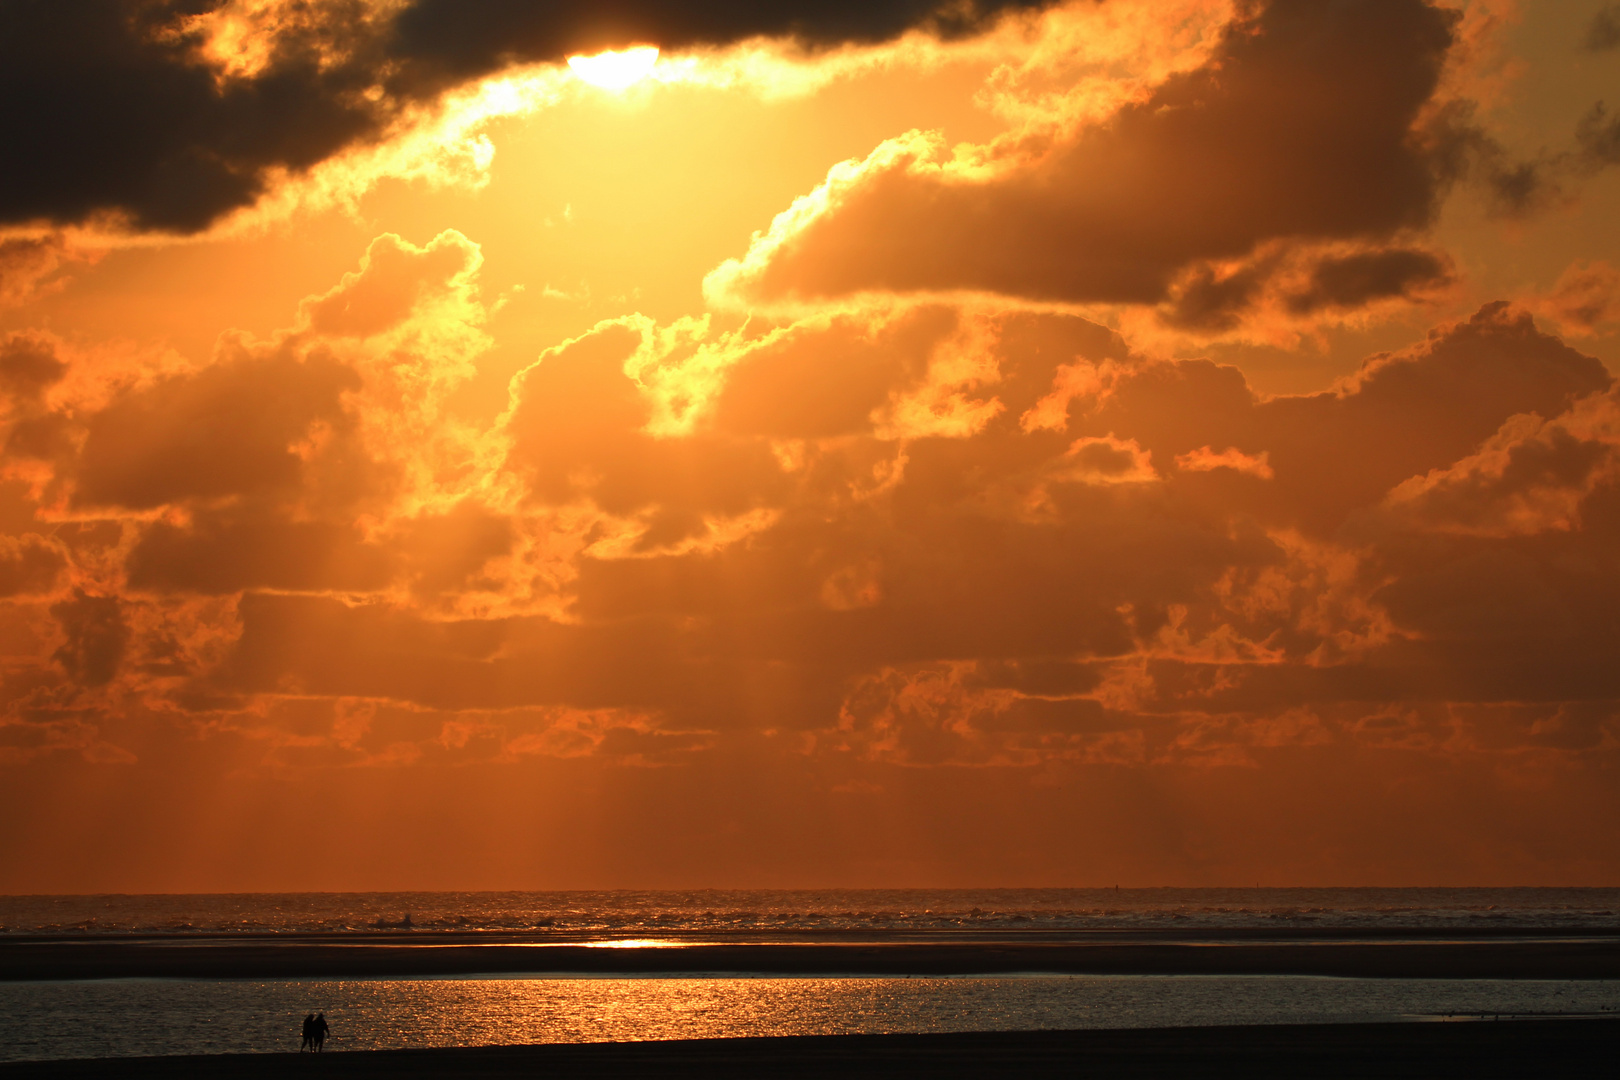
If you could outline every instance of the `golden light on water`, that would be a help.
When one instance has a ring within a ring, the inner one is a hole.
[[[650,75],[659,55],[659,48],[652,46],[640,46],[618,51],[610,50],[591,56],[573,56],[568,59],[569,66],[580,79],[597,87],[610,90],[622,90]]]
[[[1108,1027],[1127,1015],[1131,1025],[1279,1023],[1324,1014],[1358,1016],[1431,1015],[1465,1011],[1484,994],[1514,1010],[1582,1008],[1597,1014],[1618,999],[1614,982],[1583,980],[1583,984],[1499,983],[1488,989],[1477,981],[1352,979],[1334,980],[1294,976],[1221,976],[1061,975],[1057,976],[873,977],[589,977],[352,980],[277,987],[291,998],[286,1015],[322,1005],[341,1035],[338,1050],[390,1049],[400,1046],[405,1031],[414,1046],[494,1045],[986,1030]],[[223,1000],[223,1009],[264,1008],[254,989],[239,983]],[[183,981],[176,992],[192,992]]]

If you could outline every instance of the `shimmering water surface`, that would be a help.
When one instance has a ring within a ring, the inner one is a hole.
[[[334,1027],[333,1050],[489,1044],[803,1034],[1242,1024],[1432,1018],[1448,1014],[1609,1013],[1620,1011],[1620,983],[1597,981],[1355,979],[1284,976],[1109,976],[930,978],[610,977],[246,980],[144,979],[0,983],[0,1010],[15,1037],[0,1043],[0,1060],[296,1050],[301,1017],[323,1009]],[[1544,936],[1620,933],[1620,889],[1255,889],[1140,889],[418,893],[0,897],[0,942],[28,950],[31,937],[193,939],[201,949],[247,937],[401,944],[476,940],[624,944],[701,939],[772,941],[1023,937],[1032,931],[1071,939],[1118,930],[1160,935],[1281,932],[1294,943],[1371,931]]]
[[[663,892],[436,892],[430,893],[41,896],[0,897],[0,931],[7,934],[190,933],[313,933],[396,929],[408,918],[411,929],[657,937],[661,933],[845,933],[946,930],[1262,929],[1271,927],[1469,929],[1503,926],[1539,930],[1620,929],[1620,889],[1500,888],[1464,889],[1251,889],[791,890]]]
[[[770,978],[520,978],[353,980],[120,980],[0,984],[0,1008],[14,1037],[0,1045],[0,1060],[296,1050],[303,1014],[323,1009],[334,1031],[329,1050],[810,1034],[1146,1027],[1440,1018],[1448,1014],[1611,1013],[1620,1008],[1620,983],[1591,981],[1391,980],[1292,977],[1069,976],[1045,977],[872,979]]]

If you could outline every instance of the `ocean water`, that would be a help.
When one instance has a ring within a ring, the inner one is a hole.
[[[354,979],[125,979],[0,982],[0,1009],[15,1037],[0,1043],[0,1061],[165,1054],[296,1050],[303,1014],[323,1009],[334,1030],[331,1051],[464,1045],[807,1034],[1104,1028],[1620,1013],[1620,982],[1594,980],[1378,979],[1287,976],[1019,976],[940,978],[739,977],[710,974],[702,977],[482,977]],[[1620,937],[1620,889],[1151,889],[710,891],[38,896],[0,897],[0,948],[28,949],[30,939],[195,941],[198,948],[251,938],[333,942],[408,941],[594,941],[606,944],[675,940],[817,941],[998,939],[1038,933],[1065,940],[1128,931],[1164,938],[1277,933],[1293,943],[1416,932],[1429,936]]]
[[[115,980],[0,984],[0,1011],[14,1036],[0,1045],[0,1061],[202,1053],[253,1053],[297,1050],[304,1013],[323,1009],[332,1029],[329,1051],[506,1044],[819,1034],[1153,1027],[1197,1025],[1504,1018],[1533,1015],[1611,1015],[1620,1010],[1620,982],[1497,980],[1391,980],[1264,976],[1064,976],[981,978],[480,978],[360,980]]]
[[[360,933],[409,925],[412,930],[584,937],[646,937],[669,933],[766,936],[962,931],[1253,930],[1288,928],[1328,932],[1344,929],[1478,930],[1510,927],[1542,932],[1620,930],[1620,888],[1486,888],[1164,889],[833,890],[315,893],[176,895],[0,896],[0,935]]]

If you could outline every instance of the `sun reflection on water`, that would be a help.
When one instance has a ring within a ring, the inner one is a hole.
[[[535,978],[184,980],[102,980],[0,985],[0,1011],[10,1022],[0,1061],[187,1053],[256,1053],[295,1050],[302,1016],[321,1009],[332,1024],[333,1051],[554,1042],[594,1042],[833,1034],[1363,1021],[1475,1014],[1615,1013],[1620,1010],[1620,982],[1594,980],[1347,979],[1282,976],[1096,976],[927,978],[633,977],[576,976]]]
[[[593,941],[581,943],[584,947],[591,948],[626,949],[653,948],[680,948],[685,947],[690,943],[674,940],[645,938],[624,939]]]

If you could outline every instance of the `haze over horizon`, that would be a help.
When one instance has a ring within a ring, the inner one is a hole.
[[[1151,0],[456,4],[443,0],[0,0],[0,719],[0,893],[769,887],[1620,885],[1620,46],[1620,5],[1606,0]]]

